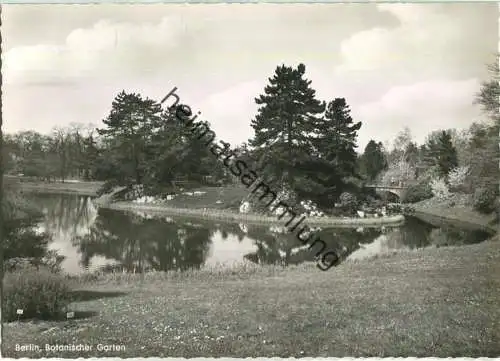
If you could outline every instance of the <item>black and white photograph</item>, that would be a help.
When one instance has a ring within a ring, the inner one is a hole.
[[[494,3],[303,3],[1,4],[0,237],[2,251],[1,356],[10,358],[171,357],[179,358],[428,357],[500,357],[500,187],[500,93],[498,4]]]

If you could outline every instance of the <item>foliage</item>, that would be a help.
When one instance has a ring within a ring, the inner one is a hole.
[[[416,165],[418,154],[418,149],[416,145],[412,140],[412,136],[408,127],[406,127],[400,132],[399,132],[393,144],[393,149],[389,152],[386,153],[387,165],[385,172],[381,172],[380,182],[385,185],[406,185],[416,179],[417,171]]]
[[[143,99],[140,94],[122,92],[117,95],[112,104],[112,108],[108,117],[103,120],[106,128],[102,129],[98,129],[98,133],[103,136],[108,140],[111,147],[114,151],[115,159],[119,164],[119,177],[124,182],[134,181],[138,184],[141,184],[145,174],[145,163],[147,160],[147,153],[146,151],[153,134],[161,125],[160,113],[162,112],[160,105],[152,100],[148,99]]]
[[[416,143],[412,141],[406,146],[403,158],[411,167],[415,167],[420,157],[419,149]]]
[[[50,181],[58,178],[63,180],[69,177],[82,177],[90,179],[92,171],[92,163],[95,157],[96,149],[92,136],[92,126],[86,126],[79,124],[72,124],[65,128],[54,128],[50,135],[43,135],[33,131],[25,131],[6,136],[5,141],[4,155],[8,161],[6,171],[12,174],[20,174]]]
[[[339,197],[339,207],[346,211],[350,213],[354,213],[356,210],[358,206],[358,201],[357,197],[353,194],[348,192],[343,192]]]
[[[12,272],[16,270],[23,269],[29,266],[38,267],[42,266],[45,267],[52,272],[57,273],[62,271],[61,264],[65,257],[58,254],[56,250],[48,250],[40,257],[14,257],[4,260],[4,271],[8,271]]]
[[[430,181],[434,179],[439,178],[440,175],[440,171],[438,166],[432,166],[428,167],[420,173],[418,179],[419,183],[421,182],[425,182],[430,183]]]
[[[251,123],[256,135],[248,143],[253,149],[254,158],[264,177],[273,181],[267,182],[279,188],[288,186],[295,192],[298,198],[310,200],[322,207],[331,207],[337,197],[352,185],[346,178],[356,176],[357,156],[355,151],[357,132],[361,126],[361,122],[353,123],[348,106],[344,98],[333,99],[325,108],[325,103],[316,99],[315,92],[310,86],[311,82],[304,78],[305,66],[301,64],[295,69],[284,65],[277,67],[275,73],[256,102],[260,107],[255,118]]]
[[[8,322],[18,319],[17,310],[19,309],[23,310],[22,318],[41,318],[45,319],[59,316],[71,302],[70,289],[64,276],[55,273],[44,267],[34,267],[30,265],[11,272],[6,272],[3,285],[2,314],[3,320]]]
[[[499,162],[500,152],[498,141],[498,127],[484,124],[474,124],[471,127],[470,154],[470,172],[466,182],[466,188],[471,192],[480,187],[488,188],[493,187],[498,187],[500,176]]]
[[[416,144],[408,127],[398,133],[392,145],[370,140],[359,158],[355,151],[360,123],[353,120],[346,99],[338,97],[326,103],[318,99],[310,81],[305,76],[305,66],[301,63],[295,68],[283,65],[278,66],[263,93],[255,100],[260,108],[251,123],[256,135],[248,142],[235,149],[235,154],[259,174],[274,190],[290,187],[298,200],[310,200],[323,209],[330,209],[341,194],[346,191],[362,198],[360,179],[365,182],[409,186],[417,180],[422,184],[410,187],[405,198],[412,201],[429,196],[429,181],[441,177],[448,183],[451,191],[459,191],[471,194],[478,188],[498,187],[499,172],[498,121],[498,65],[491,66],[492,80],[482,84],[477,100],[493,122],[475,124],[465,130],[449,129],[430,132],[424,145]],[[11,174],[23,174],[48,181],[73,177],[107,181],[109,191],[111,186],[141,183],[151,195],[170,193],[178,184],[203,185],[225,184],[239,182],[193,133],[192,129],[177,121],[173,110],[162,110],[160,104],[138,94],[122,91],[115,97],[102,129],[77,124],[64,128],[55,128],[48,136],[31,131],[5,136],[2,153],[6,170]],[[445,195],[439,189],[437,182],[435,192]]]
[[[2,200],[3,220],[3,229],[4,235],[3,244],[4,260],[17,257],[30,258],[41,258],[46,254],[49,237],[47,233],[37,231],[36,226],[43,216],[39,209],[29,202],[14,188],[10,186],[4,191],[4,199]]]
[[[497,53],[496,61],[491,64],[488,68],[490,73],[493,77],[488,81],[486,81],[481,84],[481,88],[479,92],[476,96],[476,102],[481,105],[483,109],[496,124],[498,127],[500,118],[500,75],[499,56]]]
[[[432,198],[433,196],[432,190],[428,182],[422,181],[417,184],[409,186],[405,192],[402,198],[402,203],[414,203],[419,202],[423,200]]]
[[[387,164],[392,164],[399,163],[403,161],[413,166],[413,161],[415,157],[416,148],[413,142],[413,138],[410,130],[407,126],[397,134],[397,135],[393,143],[392,150],[386,153]],[[389,151],[388,147],[384,150]]]
[[[41,232],[36,228],[43,217],[42,212],[30,202],[12,185],[7,185],[5,191],[1,206],[3,219],[2,229],[4,237],[2,241],[3,255],[3,265],[4,271],[13,271],[25,265],[43,266],[54,272],[59,272],[64,257],[57,254],[56,250],[48,250],[48,243],[50,239],[50,235],[46,232]]]
[[[361,158],[361,165],[365,174],[366,174],[369,180],[373,181],[382,171],[387,169],[388,164],[385,155],[383,146],[381,142],[375,142],[374,140],[370,140],[365,149],[363,154]]]
[[[452,137],[452,141],[453,145],[456,150],[457,154],[457,160],[459,165],[463,165],[465,166],[470,164],[471,155],[470,142],[472,134],[471,133],[471,128],[461,129],[462,130],[453,129],[449,130]]]
[[[442,201],[449,199],[450,195],[449,189],[447,184],[443,178],[439,178],[431,180],[430,185],[433,196]]]
[[[451,131],[442,131],[431,133],[428,137],[424,149],[427,163],[432,166],[433,165],[439,167],[440,174],[442,177],[446,177],[450,170],[458,166],[457,152],[454,146],[453,147]]]
[[[494,212],[497,208],[497,198],[499,194],[498,187],[481,187],[476,189],[473,199],[474,203],[474,209],[481,213],[488,214]]]
[[[337,98],[328,103],[325,114],[318,122],[316,131],[319,135],[312,139],[315,151],[308,166],[299,162],[299,166],[307,169],[306,179],[310,188],[305,191],[299,188],[297,192],[299,197],[311,200],[320,207],[330,207],[343,191],[358,193],[361,186],[360,177],[357,171],[357,155],[355,150],[357,138],[357,133],[361,127],[361,122],[354,122],[350,114],[350,109],[344,98]]]
[[[466,180],[469,174],[469,166],[460,166],[453,169],[448,173],[448,178],[447,176],[449,186],[451,191],[457,191],[462,190]]]
[[[261,163],[267,163],[264,175],[278,180],[279,186],[286,182],[294,189],[299,177],[305,178],[297,164],[313,152],[310,142],[310,138],[306,134],[315,131],[315,125],[325,108],[324,104],[315,98],[315,91],[310,87],[311,81],[304,78],[305,67],[302,63],[295,69],[283,65],[276,68],[273,78],[269,79],[270,84],[264,88],[264,93],[254,100],[260,106],[256,117],[251,121],[251,125],[255,132],[255,136],[249,142],[250,146],[257,149],[255,153],[258,158],[262,158]]]
[[[389,166],[387,170],[382,176],[381,179],[381,183],[387,185],[404,185],[414,180],[416,171],[415,167],[410,165],[411,164],[406,161],[402,159],[388,165]]]

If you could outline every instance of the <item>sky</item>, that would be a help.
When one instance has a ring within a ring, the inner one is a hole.
[[[278,65],[297,66],[300,62],[306,65],[306,75],[320,100],[330,101],[338,97],[347,98],[354,120],[363,122],[358,139],[360,152],[370,140],[391,141],[405,126],[409,127],[416,141],[422,143],[429,132],[437,129],[464,128],[485,117],[473,102],[482,81],[489,79],[487,64],[493,62],[498,48],[498,5],[491,3],[405,4],[367,4],[222,4],[76,5],[3,5],[2,14],[3,58],[3,95],[4,131],[8,133],[24,130],[35,130],[46,134],[55,126],[64,126],[75,123],[102,125],[101,121],[109,114],[114,97],[121,91],[136,92],[159,101],[175,86],[182,102],[201,113],[198,119],[209,121],[218,137],[236,146],[254,136],[249,122],[255,117],[257,109],[254,99],[260,95]]]

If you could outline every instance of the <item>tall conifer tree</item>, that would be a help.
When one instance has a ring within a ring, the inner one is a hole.
[[[350,110],[344,98],[337,98],[328,103],[325,114],[317,123],[311,142],[314,147],[313,157],[302,166],[308,169],[309,177],[304,180],[305,186],[300,188],[300,196],[311,199],[321,206],[331,207],[343,191],[354,190],[355,186],[351,183],[350,179],[360,177],[357,173],[357,155],[355,150],[357,139],[357,133],[361,126],[361,122],[354,122],[350,114]]]
[[[255,132],[254,138],[249,141],[249,145],[256,148],[256,155],[266,166],[266,175],[279,180],[282,186],[287,185],[294,188],[302,170],[297,167],[298,162],[313,151],[309,134],[315,131],[319,117],[324,110],[325,104],[315,98],[315,90],[311,88],[311,81],[304,78],[305,66],[301,63],[296,69],[284,65],[278,66],[273,77],[268,80],[270,84],[265,87],[264,93],[254,100],[260,107],[257,115],[251,124]]]

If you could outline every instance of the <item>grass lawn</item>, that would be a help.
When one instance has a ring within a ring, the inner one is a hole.
[[[220,209],[239,209],[240,203],[250,193],[245,187],[238,185],[228,185],[223,187],[201,187],[194,189],[183,191],[186,192],[205,192],[204,194],[193,196],[182,194],[184,192],[179,192],[174,199],[166,202],[169,207],[180,208],[186,208],[197,209],[201,208]],[[223,203],[216,203],[219,199]]]
[[[103,184],[103,182],[35,182],[17,182],[17,184],[21,190],[26,191],[49,193],[66,194],[76,194],[90,196],[96,196],[99,189]]]
[[[479,226],[484,229],[489,230],[494,232],[498,231],[498,224],[495,224],[496,216],[494,213],[488,215],[482,214],[477,211],[470,205],[453,205],[445,201],[440,201],[432,198],[411,205],[417,213],[417,216],[427,222],[435,225],[440,226],[444,223],[457,225],[461,228],[478,229]],[[468,196],[462,196],[462,198],[466,198]]]
[[[486,357],[500,357],[500,241],[496,240],[474,245],[402,252],[390,256],[356,262],[347,262],[324,273],[310,264],[290,268],[246,266],[229,270],[216,269],[184,273],[161,273],[145,275],[110,275],[94,280],[77,280],[79,301],[71,305],[77,317],[68,321],[28,321],[5,324],[2,356],[7,357],[210,357],[266,357],[383,356]],[[81,344],[94,345],[91,352],[15,352],[15,344],[37,344],[43,349],[45,344]],[[125,345],[125,351],[99,352],[98,345]]]

